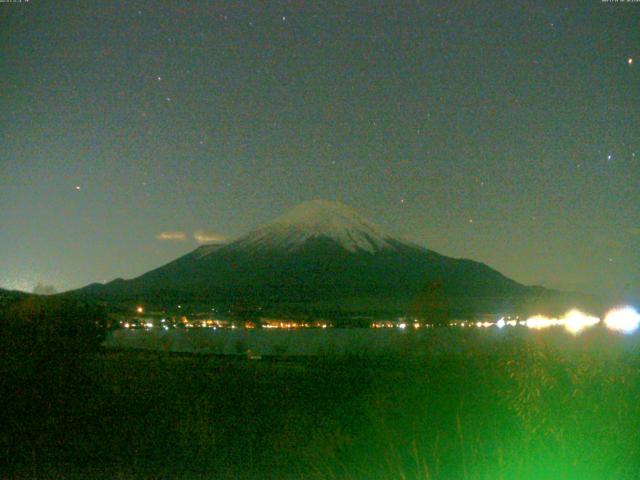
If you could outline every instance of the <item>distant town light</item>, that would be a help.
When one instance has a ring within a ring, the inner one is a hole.
[[[144,308],[141,306],[137,306],[136,311],[136,312],[141,314],[142,313],[144,312]]]

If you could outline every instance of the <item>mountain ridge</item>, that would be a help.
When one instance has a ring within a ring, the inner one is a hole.
[[[304,203],[264,226],[260,227],[229,243],[202,246],[175,260],[130,280],[117,280],[104,285],[93,285],[74,291],[74,295],[86,295],[113,302],[184,303],[221,305],[230,311],[261,312],[283,315],[313,315],[358,314],[393,315],[406,313],[434,317],[444,317],[517,311],[531,305],[558,302],[560,292],[522,285],[481,262],[448,257],[418,245],[395,238],[367,220],[350,207],[324,199]]]

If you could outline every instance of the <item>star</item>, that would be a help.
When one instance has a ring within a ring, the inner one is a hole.
[[[633,58],[631,57],[629,57],[627,61],[628,65],[632,65],[633,63]]]
[[[158,76],[156,77],[158,81],[162,81],[162,77],[160,76]]]
[[[81,190],[81,186],[80,185],[76,185],[75,188],[78,192],[79,191]]]
[[[613,156],[612,154],[608,154],[607,159],[609,161],[611,161],[613,157]]]

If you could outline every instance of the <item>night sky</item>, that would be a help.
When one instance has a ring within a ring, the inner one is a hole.
[[[640,3],[604,3],[600,1],[462,2],[304,2],[166,2],[72,2],[33,0],[21,3],[0,3],[0,287],[31,291],[37,283],[52,285],[59,291],[119,277],[134,277],[192,250],[199,242],[236,237],[308,199],[325,198],[347,203],[387,230],[448,255],[480,260],[521,282],[640,300]]]

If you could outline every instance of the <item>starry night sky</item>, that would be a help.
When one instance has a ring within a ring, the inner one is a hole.
[[[22,3],[0,3],[0,286],[31,291],[36,283],[51,284],[59,291],[117,277],[132,278],[192,250],[202,241],[237,237],[307,199],[322,198],[343,201],[389,231],[445,254],[483,261],[518,281],[640,300],[640,3],[604,3],[600,1],[463,2],[166,2],[74,2],[33,0]]]

